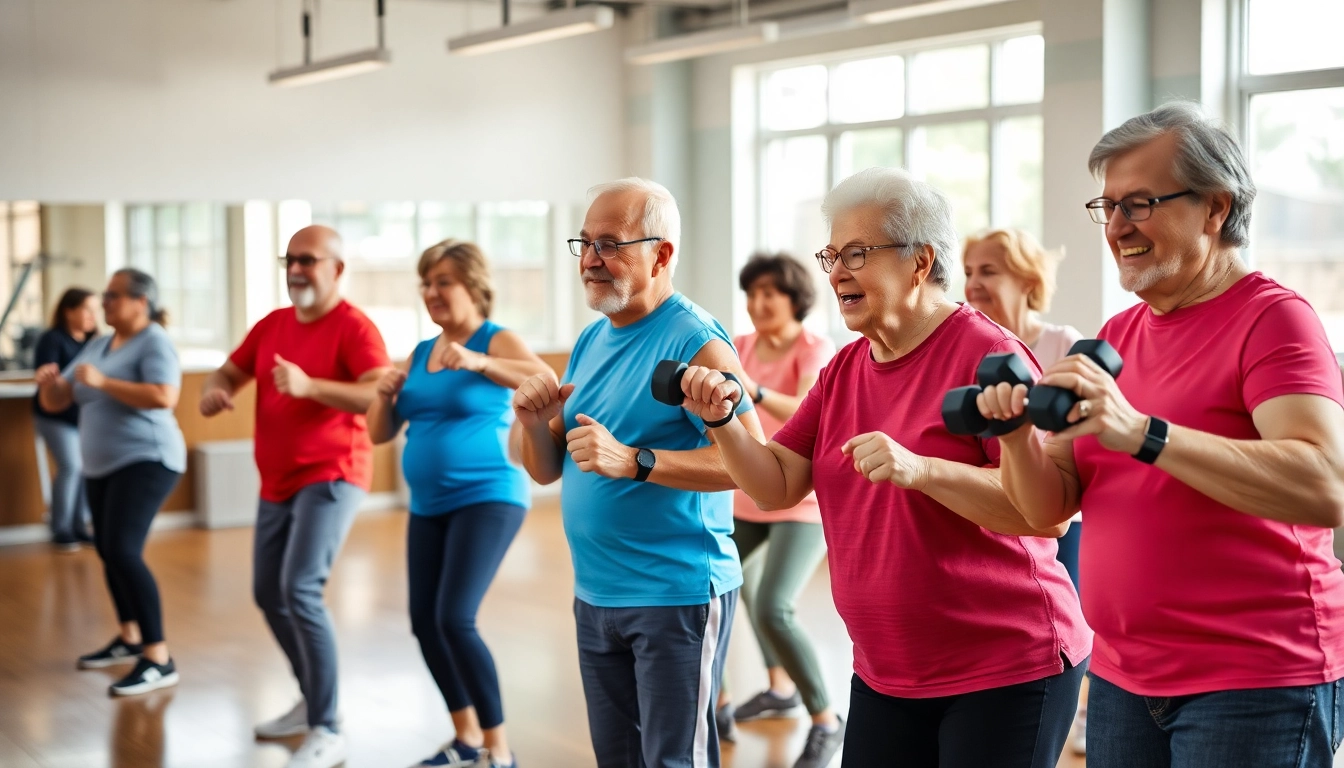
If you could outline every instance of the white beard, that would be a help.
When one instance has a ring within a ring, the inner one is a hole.
[[[585,296],[588,307],[604,315],[609,316],[622,312],[629,306],[631,299],[630,291],[624,283],[612,282],[611,286],[613,291],[602,297],[595,296],[593,290],[585,284]]]
[[[1119,272],[1120,283],[1123,290],[1133,293],[1149,290],[1162,281],[1175,275],[1180,271],[1180,260],[1172,259],[1167,261],[1158,263],[1142,269],[1120,267]]]
[[[288,286],[288,293],[292,303],[298,308],[306,310],[312,308],[317,302],[317,295],[315,289],[310,285],[305,286]]]

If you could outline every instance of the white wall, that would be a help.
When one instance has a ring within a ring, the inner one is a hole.
[[[618,176],[624,168],[623,72],[619,29],[481,57],[449,57],[445,38],[499,24],[494,4],[421,0],[390,0],[386,28],[393,66],[358,77],[294,89],[270,88],[267,73],[300,62],[299,0],[5,0],[0,3],[0,199],[36,199],[48,202],[287,199],[336,200],[428,199],[470,201],[500,199],[580,200],[588,185]],[[374,31],[372,0],[323,0],[316,59],[372,46]]]

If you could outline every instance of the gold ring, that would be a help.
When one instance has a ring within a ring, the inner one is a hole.
[[[1085,419],[1089,417],[1091,410],[1091,403],[1087,400],[1082,400],[1079,404],[1079,410],[1080,418]]]

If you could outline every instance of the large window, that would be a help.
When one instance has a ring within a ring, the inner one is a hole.
[[[41,229],[38,203],[30,201],[0,202],[0,370],[31,369],[36,340],[44,326],[41,257]]]
[[[1021,227],[1040,237],[1042,226],[1042,145],[1043,41],[1039,35],[1017,32],[949,46],[912,45],[868,55],[761,70],[758,81],[759,213],[757,245],[764,250],[788,252],[811,266],[820,287],[826,279],[811,256],[828,241],[819,205],[826,192],[843,177],[872,166],[902,167],[942,189],[951,199],[957,228],[963,236],[992,225]],[[807,324],[843,339],[847,336],[833,302],[824,302],[825,311],[814,312]]]
[[[449,237],[479,243],[489,260],[495,291],[492,320],[523,335],[535,347],[554,345],[553,298],[549,289],[553,248],[550,235],[550,208],[545,202],[526,201],[470,205],[436,202],[344,203],[328,207],[313,206],[312,221],[334,227],[345,241],[348,274],[345,295],[371,317],[382,333],[393,358],[408,356],[417,342],[438,332],[424,310],[418,288],[416,266],[422,250]]]
[[[1336,353],[1344,353],[1344,46],[1338,41],[1338,31],[1344,28],[1344,3],[1339,0],[1248,0],[1243,7],[1244,46],[1241,85],[1243,125],[1253,176],[1258,188],[1253,217],[1250,256],[1253,266],[1306,296],[1323,320]]]
[[[168,333],[188,359],[194,351],[225,351],[228,346],[228,304],[227,235],[224,205],[209,203],[126,205],[127,264],[151,274],[157,282],[161,306],[169,313]]]

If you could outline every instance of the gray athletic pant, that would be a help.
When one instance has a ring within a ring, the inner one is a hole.
[[[309,727],[323,725],[336,731],[337,689],[337,651],[332,623],[322,597],[332,564],[348,533],[365,491],[341,480],[309,484],[284,503],[260,501],[254,541],[254,598],[292,667],[306,702]]]

